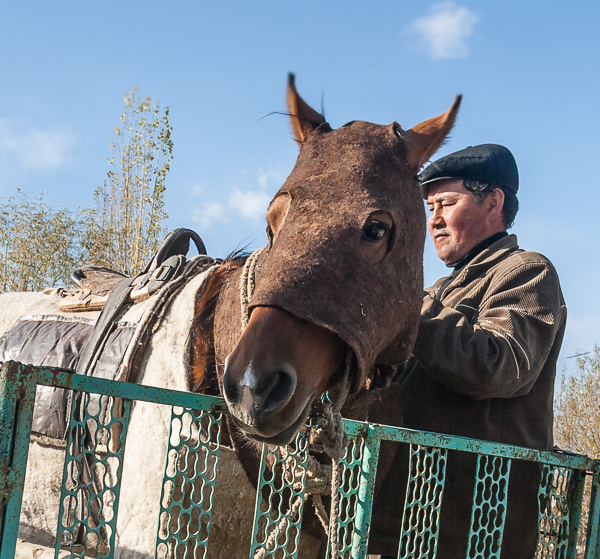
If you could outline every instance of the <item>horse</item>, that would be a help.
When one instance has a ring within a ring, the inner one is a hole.
[[[292,173],[271,201],[266,215],[268,245],[248,258],[232,258],[214,273],[197,308],[192,375],[194,390],[223,394],[231,415],[227,418],[232,442],[251,480],[256,480],[260,443],[279,445],[289,443],[305,423],[310,412],[325,392],[339,393],[345,383],[350,396],[341,411],[345,417],[401,426],[401,394],[391,379],[410,356],[417,332],[423,289],[422,262],[426,218],[415,174],[440,146],[453,126],[461,100],[459,95],[446,112],[404,131],[398,123],[383,126],[355,120],[335,130],[297,94],[293,74],[288,81],[287,104],[294,137],[301,150]],[[383,445],[378,469],[375,502],[395,455],[394,445]]]
[[[423,284],[422,257],[425,234],[425,215],[415,175],[425,162],[437,151],[452,127],[461,101],[459,96],[445,113],[405,131],[396,122],[386,127],[355,120],[334,131],[298,94],[291,74],[288,85],[288,107],[295,138],[300,146],[300,156],[291,174],[271,202],[267,214],[268,244],[257,259],[254,292],[247,304],[247,325],[240,329],[242,304],[239,286],[243,270],[243,259],[232,259],[215,272],[198,307],[198,315],[211,315],[212,331],[199,318],[192,378],[196,388],[204,387],[210,372],[215,370],[234,423],[254,440],[274,444],[287,444],[305,421],[313,401],[339,381],[347,350],[352,351],[351,394],[366,386],[388,386],[395,367],[408,360],[417,332]]]
[[[268,246],[251,256],[235,255],[207,271],[206,283],[194,307],[190,294],[185,304],[176,299],[166,313],[193,312],[189,373],[166,381],[147,368],[149,359],[142,358],[136,382],[223,396],[230,411],[227,422],[230,440],[251,480],[257,479],[258,443],[281,445],[290,442],[306,421],[311,409],[324,393],[349,395],[341,413],[350,418],[400,424],[401,412],[397,387],[392,381],[397,369],[409,358],[416,335],[423,287],[422,262],[426,217],[415,175],[440,147],[453,126],[461,100],[459,95],[446,112],[406,130],[396,123],[384,126],[355,120],[335,130],[299,96],[290,73],[287,94],[288,113],[300,152],[295,168],[271,202],[267,214]],[[133,408],[123,478],[143,476],[136,462],[126,460],[133,453],[158,463],[147,439],[130,442],[132,428],[156,424],[156,431],[166,431],[166,420],[149,405]],[[129,556],[144,556],[141,529],[134,536],[132,510],[120,511],[121,541],[134,550]],[[136,490],[132,507],[145,509],[150,498]],[[381,456],[379,471],[385,473],[392,460]],[[169,334],[166,330],[159,343],[169,344]],[[25,488],[31,502],[40,497]],[[378,491],[384,476],[378,474]],[[128,497],[121,495],[121,508]],[[148,345],[159,346],[158,338]]]

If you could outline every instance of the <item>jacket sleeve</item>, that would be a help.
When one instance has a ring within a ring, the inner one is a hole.
[[[566,316],[566,312],[556,271],[545,261],[524,262],[502,274],[492,289],[488,290],[470,321],[458,310],[446,306],[426,293],[424,297],[418,335],[413,353],[430,375],[454,392],[476,399],[516,397],[528,393],[542,369],[554,342],[557,333]],[[468,301],[462,301],[462,305],[468,305]]]

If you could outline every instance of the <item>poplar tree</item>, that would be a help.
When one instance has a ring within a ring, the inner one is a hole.
[[[164,221],[167,215],[164,209],[165,180],[171,166],[173,146],[168,108],[161,110],[158,102],[152,103],[150,97],[139,97],[135,88],[125,98],[125,107],[110,145],[113,153],[110,159],[107,180],[94,192],[94,205],[74,212],[64,206],[52,207],[45,202],[43,193],[32,199],[20,191],[5,202],[0,199],[0,292],[17,291],[37,291],[57,285],[70,286],[70,276],[76,268],[86,263],[105,266],[132,276],[142,270],[158,247],[164,232]]]
[[[86,228],[91,232],[84,246],[90,256],[90,262],[112,268],[129,275],[138,273],[156,250],[165,231],[163,224],[167,214],[164,209],[165,180],[171,166],[173,143],[171,138],[172,128],[169,122],[169,109],[160,110],[159,102],[152,103],[150,97],[139,98],[136,87],[125,98],[125,108],[121,116],[120,123],[114,130],[115,136],[110,145],[114,154],[109,160],[108,179],[95,192],[95,207],[89,211]]]

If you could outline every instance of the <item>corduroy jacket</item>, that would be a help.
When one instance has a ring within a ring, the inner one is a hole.
[[[440,293],[445,277],[425,291],[414,357],[400,380],[404,395],[404,420],[407,427],[513,444],[543,450],[552,449],[553,400],[556,363],[566,323],[566,308],[556,271],[550,261],[540,254],[519,249],[515,235],[509,235],[497,241],[469,262]]]
[[[566,323],[566,309],[556,271],[548,259],[539,254],[519,249],[515,235],[509,235],[498,240],[471,260],[449,284],[444,277],[424,293],[419,330],[413,356],[398,379],[403,390],[404,427],[513,444],[543,450],[552,449],[553,398],[556,363]],[[440,522],[438,557],[445,559],[463,559],[466,555],[473,502],[476,456],[461,452],[449,452]],[[541,471],[538,464],[512,461],[501,559],[530,559],[535,556],[538,512],[537,494]],[[370,552],[394,555],[397,551],[400,522],[396,510],[404,503],[409,460],[407,445],[399,445],[379,507],[374,511],[373,522],[381,536]]]

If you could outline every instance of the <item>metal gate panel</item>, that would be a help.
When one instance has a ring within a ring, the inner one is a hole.
[[[506,511],[511,460],[501,457],[494,457],[480,454],[477,458],[477,469],[473,500],[472,516],[467,555],[468,559],[500,559],[500,556]]]
[[[295,444],[284,447],[271,447],[263,445],[262,459],[259,475],[251,551],[249,556],[254,559],[272,558],[277,559],[296,559],[298,555],[301,525],[305,494],[305,483],[308,454],[307,450],[300,450],[300,440],[304,438],[302,434],[297,436]]]
[[[409,473],[399,549],[398,559],[415,559],[435,557],[437,553],[437,548],[439,529],[439,519],[443,496],[447,458],[447,450],[424,446],[411,444],[409,459]]]
[[[65,371],[28,367],[11,362],[3,364],[0,377],[0,522],[0,559],[13,558],[16,542],[36,383],[72,390],[80,396],[81,405],[74,406],[67,451],[61,513],[58,534],[70,544],[80,535],[96,548],[98,557],[112,558],[114,551],[115,522],[118,511],[120,475],[131,403],[135,399],[172,407],[156,541],[156,557],[209,558],[212,507],[218,474],[218,453],[223,414],[228,410],[220,398],[79,376]],[[340,512],[338,525],[329,527],[337,532],[341,557],[362,558],[366,555],[380,442],[393,441],[410,445],[409,479],[401,531],[398,535],[400,558],[436,557],[440,509],[443,503],[446,460],[448,450],[477,454],[477,466],[469,557],[499,557],[507,503],[506,496],[512,460],[539,462],[543,473],[538,491],[540,532],[536,559],[574,559],[585,480],[592,480],[585,559],[600,559],[600,461],[577,456],[538,451],[512,446],[393,427],[343,420],[350,442],[345,458],[341,459]],[[308,455],[298,440],[287,447],[264,447],[257,498],[253,537],[249,558],[296,558],[305,496]],[[81,556],[81,550],[72,548],[72,557]]]
[[[60,503],[59,522],[55,553],[68,546],[72,557],[84,557],[87,549],[93,549],[98,559],[102,559],[111,556],[115,545],[116,527],[122,469],[127,429],[130,417],[131,401],[107,396],[97,396],[86,393],[79,393],[73,397]]]
[[[202,559],[206,557],[217,476],[222,419],[222,413],[215,414],[178,407],[172,407],[170,427],[155,549],[155,558],[162,559],[172,555],[186,559]]]

